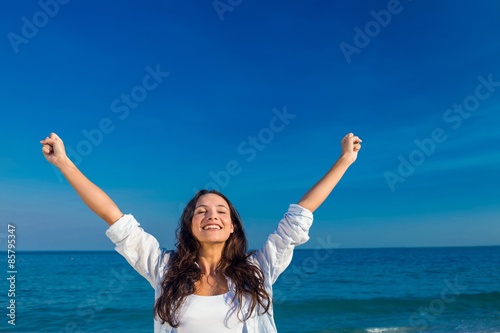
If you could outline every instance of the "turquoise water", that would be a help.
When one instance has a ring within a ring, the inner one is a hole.
[[[471,247],[462,248],[296,250],[292,263],[275,285],[275,318],[280,333],[297,332],[311,333],[346,332],[500,332],[500,247]],[[0,326],[2,332],[100,333],[123,332],[153,332],[152,310],[155,294],[147,282],[133,270],[121,256],[114,252],[26,252],[17,254],[16,297],[16,326],[9,325],[7,314],[9,282],[4,278],[0,286],[1,304],[4,312]],[[0,265],[8,278],[6,254],[1,254]]]

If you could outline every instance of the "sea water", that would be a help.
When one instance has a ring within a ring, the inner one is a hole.
[[[350,332],[427,332],[437,333],[458,332],[500,332],[500,247],[455,247],[451,248],[416,248],[296,250],[291,264],[274,285],[274,304],[275,320],[280,333],[302,332],[307,333]],[[147,281],[132,269],[122,256],[115,252],[20,252],[16,258],[17,270],[15,288],[16,315],[15,326],[8,324],[8,303],[12,297],[8,297],[7,255],[3,253],[0,258],[0,267],[6,269],[0,285],[1,318],[0,332],[103,333],[119,332],[128,333],[153,332],[154,291]]]

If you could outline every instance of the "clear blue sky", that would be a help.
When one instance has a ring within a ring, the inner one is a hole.
[[[351,131],[363,138],[363,147],[358,159],[326,202],[316,212],[310,240],[302,249],[321,246],[358,247],[500,245],[500,130],[499,1],[464,2],[448,1],[250,1],[208,1],[59,1],[7,2],[0,13],[0,76],[0,106],[3,141],[0,157],[0,244],[4,247],[8,222],[16,225],[18,250],[113,250],[113,246],[104,233],[107,225],[87,209],[71,188],[42,156],[39,141],[53,131],[61,136],[81,170],[116,201],[122,211],[133,214],[165,247],[172,248],[181,206],[199,189],[218,178],[218,187],[233,201],[243,218],[251,247],[260,247],[290,204],[295,202],[328,170],[340,153],[339,139]]]

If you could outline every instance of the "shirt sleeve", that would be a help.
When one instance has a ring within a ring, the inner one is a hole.
[[[133,216],[129,214],[126,214],[115,222],[106,230],[106,234],[115,245],[115,250],[122,255],[139,274],[146,278],[153,288],[155,288],[159,278],[162,277],[164,268],[169,259],[170,253],[161,248],[156,238],[144,231],[143,229]]]
[[[278,225],[277,229],[269,236],[263,248],[259,250],[254,254],[257,261],[263,272],[273,285],[279,275],[286,269],[292,260],[293,250],[296,246],[303,244],[309,240],[308,233],[313,221],[313,215],[308,209],[304,208],[297,204],[291,204]]]

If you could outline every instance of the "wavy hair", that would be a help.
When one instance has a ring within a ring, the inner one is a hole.
[[[226,201],[230,210],[230,215],[234,228],[223,248],[221,259],[217,266],[217,270],[230,279],[234,286],[234,295],[232,302],[237,302],[238,318],[243,321],[249,318],[255,309],[261,307],[264,313],[268,312],[271,302],[271,298],[264,285],[264,275],[260,268],[249,261],[251,253],[247,253],[247,242],[240,216],[229,200],[221,193],[215,190],[200,190],[188,203],[183,211],[176,233],[177,240],[176,250],[170,259],[169,266],[161,284],[162,291],[154,306],[154,317],[158,316],[161,320],[162,324],[166,322],[172,327],[179,327],[178,317],[180,308],[187,297],[195,292],[195,284],[201,277],[201,271],[197,264],[201,244],[193,235],[191,227],[196,203],[201,196],[210,193],[218,195]],[[244,298],[251,300],[248,314],[240,318]]]

